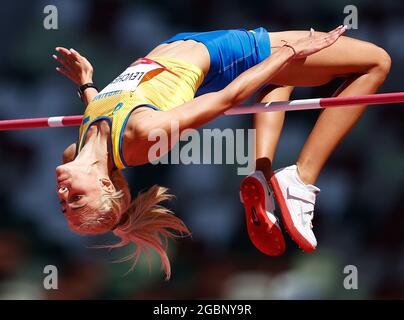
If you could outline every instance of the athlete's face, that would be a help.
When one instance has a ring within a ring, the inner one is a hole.
[[[56,168],[57,189],[56,190],[62,207],[62,211],[66,216],[72,228],[78,227],[81,223],[80,218],[81,214],[88,210],[93,211],[97,209],[100,205],[100,200],[104,191],[109,192],[114,189],[112,182],[108,179],[102,178],[97,170],[92,166],[83,166],[83,164],[72,161]]]

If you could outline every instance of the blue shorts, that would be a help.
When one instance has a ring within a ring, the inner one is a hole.
[[[207,93],[221,90],[225,87],[243,72],[264,60],[271,54],[270,42],[267,30],[261,27],[256,29],[248,31],[244,29],[230,30],[222,30],[207,32],[194,32],[180,33],[162,43],[169,43],[181,40],[193,40],[203,43],[208,49],[210,56],[210,68],[208,73],[203,82],[196,93],[197,96]]]

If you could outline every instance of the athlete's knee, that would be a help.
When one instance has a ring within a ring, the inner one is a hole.
[[[376,46],[375,45],[374,51],[375,49],[375,63],[374,72],[377,72],[384,79],[386,78],[390,71],[392,63],[392,60],[390,56],[386,50],[380,47]]]
[[[294,88],[293,86],[283,85],[268,84],[268,85],[264,87],[261,91],[258,92],[257,97],[257,101],[260,102],[266,102],[278,100],[288,100]]]

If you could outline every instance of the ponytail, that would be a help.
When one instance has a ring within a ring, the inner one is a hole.
[[[168,193],[168,189],[160,186],[155,185],[145,192],[139,193],[137,197],[131,202],[126,211],[121,217],[122,223],[113,230],[114,234],[122,239],[119,243],[107,247],[114,248],[121,247],[131,243],[135,244],[135,251],[130,255],[120,261],[134,260],[129,271],[133,270],[143,252],[147,253],[151,249],[155,250],[159,255],[161,260],[161,266],[166,275],[166,280],[170,279],[171,273],[170,262],[167,253],[167,240],[190,234],[190,232],[181,219],[175,216],[172,211],[160,204],[162,201],[171,200],[174,196]]]

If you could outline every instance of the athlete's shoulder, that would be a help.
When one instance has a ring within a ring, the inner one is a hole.
[[[123,134],[125,140],[133,142],[141,140],[147,140],[149,135],[149,121],[156,121],[156,115],[162,113],[158,111],[149,107],[144,106],[139,106],[132,111],[127,121]]]

